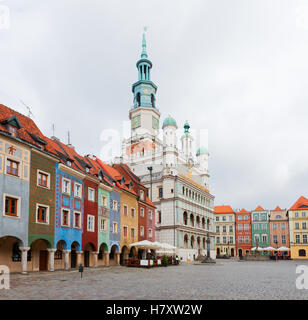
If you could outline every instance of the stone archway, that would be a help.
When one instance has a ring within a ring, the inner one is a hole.
[[[188,236],[186,233],[184,236],[184,248],[187,249],[188,249]]]
[[[123,246],[121,251],[120,258],[120,264],[123,265],[127,265],[127,260],[129,257],[129,250],[127,246]]]
[[[129,253],[129,257],[132,258],[137,258],[137,250],[135,246],[132,246],[130,249]]]
[[[195,238],[192,234],[191,239],[191,248],[194,249],[195,245]]]
[[[239,249],[238,252],[239,257],[242,257],[243,255],[242,249]]]
[[[111,247],[109,257],[109,261],[110,265],[119,265],[120,263],[120,255],[119,246],[115,244],[114,243]]]
[[[190,226],[194,227],[195,222],[194,219],[194,215],[192,214],[190,214]]]
[[[71,268],[73,268],[73,269],[78,267],[77,254],[80,250],[80,243],[79,245],[78,241],[74,241],[71,245],[70,261]]]
[[[83,249],[84,255],[84,267],[91,267],[95,266],[95,262],[93,258],[93,254],[95,251],[95,245],[90,242],[88,242],[84,247],[84,251]]]
[[[14,236],[5,236],[0,238],[0,265],[5,265],[9,267],[11,273],[12,272],[22,272],[22,253],[20,249],[23,245],[23,244],[22,240]]]
[[[188,224],[188,216],[186,210],[183,214],[183,224],[186,225]]]
[[[54,269],[54,256],[53,255],[49,256],[49,252],[48,251],[51,247],[51,246],[48,240],[42,239],[37,239],[31,243],[29,255],[32,262],[32,270],[35,271],[47,271],[49,268],[48,263],[50,262],[51,271],[55,270]],[[53,252],[55,251],[54,249]]]
[[[65,240],[59,240],[56,245],[56,250],[54,256],[54,265],[55,269],[63,269],[65,268],[64,264],[65,264],[64,250],[67,250],[67,244]]]

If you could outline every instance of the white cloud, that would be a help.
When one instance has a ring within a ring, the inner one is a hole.
[[[23,2],[12,0],[0,2],[9,7],[11,20],[10,29],[0,31],[0,58],[2,62],[0,77],[0,101],[22,112],[28,113],[20,100],[31,106],[37,123],[48,136],[52,134],[51,127],[54,122],[57,136],[65,141],[68,130],[71,134],[71,140],[81,154],[93,153],[99,155],[102,148],[101,131],[112,128],[122,131],[122,122],[128,120],[128,113],[133,101],[130,85],[137,80],[136,62],[141,54],[141,35],[144,25],[148,26],[148,54],[153,63],[152,80],[158,85],[157,104],[163,118],[170,114],[176,119],[181,132],[185,119],[189,120],[192,129],[208,129],[211,178],[211,190],[216,197],[216,204],[228,203],[237,208],[254,209],[259,203],[264,207],[272,208],[278,204],[282,207],[290,207],[298,197],[306,192],[308,154],[307,147],[308,131],[306,123],[308,99],[306,91],[308,83],[307,42],[308,30],[299,27],[300,6],[305,4],[300,1],[234,0],[206,1],[202,0],[186,1],[142,1],[56,0],[50,1],[30,0]]]

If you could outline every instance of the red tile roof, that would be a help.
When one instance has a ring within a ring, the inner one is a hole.
[[[282,210],[279,206],[275,206],[277,207],[273,210],[271,211],[282,211]]]
[[[303,196],[301,196],[293,205],[289,210],[308,209],[308,199]]]
[[[260,205],[258,206],[257,207],[254,211],[264,211],[264,210]]]
[[[38,142],[31,135],[31,134],[35,136],[44,141],[46,141],[45,137],[32,119],[2,104],[0,104],[0,131],[4,132],[9,133],[9,131],[5,126],[3,123],[11,117],[14,116],[17,118],[21,126],[21,127],[18,131],[18,138],[24,141],[33,145],[38,145]],[[50,150],[47,144],[46,149],[47,151],[51,151]]]
[[[242,209],[237,213],[248,213],[248,210],[247,212],[244,208]]]
[[[219,213],[234,213],[234,210],[230,207],[232,206],[226,205],[228,206],[215,206],[214,208],[214,212],[218,214]]]

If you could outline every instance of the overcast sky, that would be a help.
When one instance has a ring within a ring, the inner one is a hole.
[[[1,0],[0,5],[0,19],[2,11],[2,26],[0,30],[0,102],[25,114],[28,110],[21,104],[20,99],[30,106],[35,122],[47,136],[52,136],[52,124],[55,124],[55,135],[65,142],[70,130],[71,142],[82,155],[90,153],[100,155],[104,143],[100,138],[105,129],[121,129],[123,121],[128,121],[128,113],[133,101],[131,86],[137,79],[136,61],[140,58],[143,26],[148,26],[147,37],[147,46],[149,58],[153,63],[151,78],[158,87],[156,100],[162,120],[169,114],[175,118],[180,128],[186,119],[195,130],[208,129],[209,134],[210,170],[210,191],[216,196],[215,205],[229,204],[234,208],[254,209],[259,204],[271,210],[277,205],[288,209],[300,195],[308,196],[308,3],[304,1],[218,0],[167,0],[120,0]],[[5,19],[9,11],[9,28]]]

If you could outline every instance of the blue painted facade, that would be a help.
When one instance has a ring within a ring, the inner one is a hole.
[[[116,252],[120,252],[121,231],[121,223],[120,218],[121,214],[120,209],[121,211],[121,202],[120,193],[113,191],[111,192],[110,193],[110,227],[109,225],[110,229],[109,241],[110,241],[108,249],[110,253],[110,251],[113,245],[114,245],[118,246]],[[118,225],[118,233],[113,233],[113,224],[115,221]],[[114,200],[118,202],[118,209],[116,212],[113,207],[113,202]]]
[[[58,169],[60,164],[56,164],[56,184],[55,207],[55,248],[57,245],[58,241],[63,240],[67,244],[62,248],[70,250],[73,242],[77,242],[76,250],[81,252],[82,244],[83,221],[84,207],[83,199],[84,191],[84,186],[83,181]],[[61,221],[62,209],[66,209],[70,211],[70,223],[69,227],[62,226]],[[62,184],[63,178],[67,179],[71,181],[70,194],[66,194],[62,192]],[[74,197],[74,186],[75,182],[81,184],[82,188],[82,195],[81,199]],[[73,228],[74,218],[74,212],[79,212],[81,216],[80,217],[80,228]]]
[[[30,151],[25,148],[0,137],[0,217],[0,237],[7,236],[12,236],[22,240],[21,246],[28,246],[28,234],[29,212],[29,186],[30,164]],[[18,199],[18,217],[11,216],[4,215],[5,208],[5,196],[10,196]],[[18,176],[13,176],[6,173],[7,159],[13,160],[19,163],[18,168]]]

